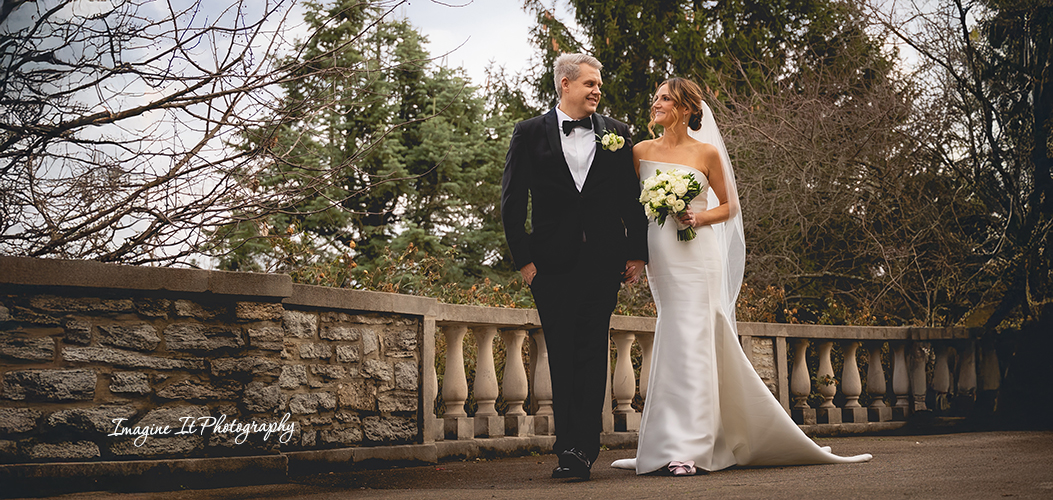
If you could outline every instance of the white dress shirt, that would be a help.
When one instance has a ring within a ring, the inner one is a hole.
[[[557,107],[556,111],[561,143],[565,158],[578,191],[581,191],[596,153],[596,139],[594,130],[577,127],[573,129],[569,135],[563,134],[562,125],[563,121],[575,121]]]

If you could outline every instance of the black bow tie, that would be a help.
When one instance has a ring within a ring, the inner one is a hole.
[[[587,117],[579,120],[568,120],[562,122],[562,127],[564,134],[569,136],[572,130],[577,127],[581,127],[587,129],[592,129],[592,124],[591,117]]]

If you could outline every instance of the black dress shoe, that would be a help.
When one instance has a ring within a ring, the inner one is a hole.
[[[560,452],[559,459],[559,466],[554,469],[552,476],[554,478],[580,478],[584,480],[589,480],[591,475],[591,463],[581,451],[573,448]]]
[[[573,478],[579,477],[578,473],[568,467],[561,466],[557,466],[553,471],[551,477],[556,479]]]

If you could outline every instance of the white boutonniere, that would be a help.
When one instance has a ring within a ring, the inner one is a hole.
[[[609,132],[601,137],[597,134],[598,139],[597,141],[602,145],[603,149],[614,152],[623,147],[625,143],[625,139],[614,132]]]

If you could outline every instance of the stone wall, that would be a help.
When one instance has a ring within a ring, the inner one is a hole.
[[[96,263],[0,257],[0,463],[93,461],[257,455],[288,451],[417,443],[423,440],[420,385],[424,323],[435,300],[293,285],[288,276],[119,266]]]

